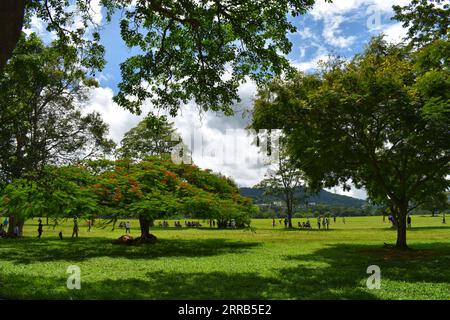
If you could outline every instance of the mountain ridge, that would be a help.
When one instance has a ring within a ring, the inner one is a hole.
[[[359,199],[344,195],[335,194],[328,191],[322,189],[319,193],[311,196],[307,199],[307,203],[324,204],[328,205],[343,206],[351,207],[356,208],[361,208],[366,204],[366,200]],[[239,189],[241,196],[252,198],[255,204],[262,204],[269,203],[277,201],[283,201],[282,196],[272,196],[264,195],[264,189],[260,188],[242,187]],[[300,187],[298,192],[295,194],[302,194],[304,189]]]

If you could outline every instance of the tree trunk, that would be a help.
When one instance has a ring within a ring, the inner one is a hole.
[[[20,37],[23,24],[25,9],[25,0],[1,0],[0,3],[0,71],[1,73],[7,61],[11,56],[14,49]]]
[[[397,237],[396,248],[402,250],[406,250],[408,249],[406,237],[406,233],[407,227],[406,223],[407,213],[407,206],[402,205],[398,208],[397,219]]]
[[[149,238],[150,236],[150,231],[151,219],[147,218],[149,217],[140,216],[139,219],[140,226],[141,232],[141,238]]]
[[[293,228],[292,222],[293,208],[293,194],[292,197],[287,199],[287,212],[288,224],[288,228]]]
[[[150,233],[150,226],[152,226],[154,221],[150,218],[146,216],[140,216],[139,219],[140,226],[141,232],[141,236],[135,240],[141,243],[154,243],[158,240],[155,236]]]
[[[22,218],[17,217],[13,216],[9,216],[9,221],[7,235],[9,237],[13,237],[14,235],[14,227],[17,225],[19,229],[19,236],[22,236],[23,234],[23,228],[25,220]]]
[[[227,228],[227,220],[219,219],[217,221],[217,225],[218,229],[223,229]]]

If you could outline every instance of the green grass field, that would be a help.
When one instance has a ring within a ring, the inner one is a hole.
[[[409,244],[414,250],[403,253],[383,248],[383,242],[394,243],[396,234],[380,217],[347,218],[345,225],[339,217],[328,231],[310,231],[286,230],[280,225],[272,229],[271,220],[254,220],[252,224],[256,232],[240,230],[153,228],[152,232],[159,238],[159,242],[152,245],[131,246],[113,245],[110,241],[125,233],[121,228],[111,232],[111,225],[104,229],[95,228],[88,234],[86,225],[80,225],[80,239],[70,239],[71,231],[70,220],[62,228],[65,238],[62,242],[57,235],[61,228],[44,227],[43,239],[36,239],[37,220],[27,222],[24,230],[25,239],[0,239],[0,297],[27,299],[450,299],[450,225],[443,225],[440,217],[413,216],[413,229],[408,232]],[[69,265],[78,265],[81,270],[81,290],[70,290],[66,288],[67,275],[66,270]],[[366,271],[369,265],[378,265],[381,269],[381,289],[369,290],[366,286],[368,275]],[[138,221],[132,221],[132,236],[138,236]]]

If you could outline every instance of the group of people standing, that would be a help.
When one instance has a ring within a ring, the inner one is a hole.
[[[317,221],[318,229],[320,230],[321,228],[325,230],[325,229],[328,230],[330,224],[329,217],[323,216],[324,217],[318,216]]]
[[[318,229],[329,230],[330,224],[330,220],[331,218],[327,216],[318,216],[317,219],[317,223]],[[309,218],[307,218],[306,222],[298,222],[298,228],[301,229],[312,229],[311,224]],[[284,220],[284,224],[285,228],[288,228],[289,224],[289,219],[286,217]],[[272,220],[272,226],[275,227],[276,225],[276,221],[274,217]],[[336,224],[336,216],[333,216],[333,220]],[[342,217],[343,220],[342,220],[345,225],[345,217]],[[283,219],[279,219],[279,224],[281,224]]]

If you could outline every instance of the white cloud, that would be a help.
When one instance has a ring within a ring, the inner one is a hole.
[[[354,21],[355,18],[366,17],[367,19],[366,27],[367,31],[377,31],[389,29],[390,25],[381,25],[381,16],[392,16],[393,12],[392,5],[405,5],[409,3],[409,0],[335,0],[331,4],[324,1],[317,1],[310,13],[314,20],[319,21],[323,21],[324,25],[323,33],[323,37],[326,42],[331,45],[338,48],[343,48],[351,46],[358,38],[354,35],[348,37],[342,36],[342,31],[341,27],[343,23]],[[379,25],[373,25],[372,21],[373,19]]]
[[[232,117],[221,116],[213,112],[199,113],[198,107],[193,103],[183,106],[182,110],[176,118],[169,117],[170,121],[174,122],[178,132],[186,144],[191,145],[193,162],[201,168],[207,168],[231,177],[241,186],[252,186],[262,179],[266,171],[266,167],[260,159],[258,148],[252,144],[253,138],[244,131],[250,120],[246,112],[250,109],[253,98],[256,92],[256,85],[250,81],[241,86],[239,92],[242,102],[236,106],[237,114]],[[141,116],[134,115],[120,107],[112,99],[114,94],[111,88],[104,88],[100,87],[91,90],[90,98],[85,107],[85,112],[98,111],[104,120],[110,127],[110,137],[118,144],[122,138],[124,133],[133,127],[150,111],[161,114],[168,114],[163,111],[154,110],[148,103],[144,108]]]
[[[98,87],[91,90],[90,94],[90,98],[86,103],[85,112],[89,112],[96,111],[100,113],[103,119],[110,126],[110,133],[109,137],[117,143],[119,143],[123,136],[123,134],[136,125],[144,116],[137,116],[132,114],[128,111],[118,106],[112,99],[114,95],[113,90],[109,88]]]
[[[50,33],[46,30],[47,24],[44,20],[35,16],[32,16],[31,19],[30,24],[30,28],[24,28],[23,31],[25,34],[29,35],[32,33],[36,33],[44,42],[45,43],[49,43],[55,39],[56,38],[56,34],[54,31]]]
[[[384,35],[386,40],[392,43],[398,43],[403,41],[403,40],[407,35],[407,29],[403,28],[402,24],[401,23],[397,23],[392,25],[387,26],[382,30],[381,30]]]
[[[362,189],[356,189],[356,188],[352,186],[352,189],[349,191],[344,191],[341,187],[337,187],[329,189],[326,189],[327,191],[338,194],[347,196],[364,200],[366,200],[368,196],[366,190]]]
[[[339,28],[344,21],[344,17],[339,15],[329,17],[331,16],[325,16],[324,21],[323,37],[329,44],[335,47],[342,48],[348,47],[352,45],[356,41],[357,37],[352,35],[347,37],[342,36],[342,30]]]
[[[323,19],[330,16],[343,15],[350,13],[353,11],[359,10],[363,7],[371,7],[378,11],[382,13],[391,13],[393,5],[407,5],[411,0],[334,0],[331,4],[324,1],[316,1],[314,6],[310,13],[317,20]]]

